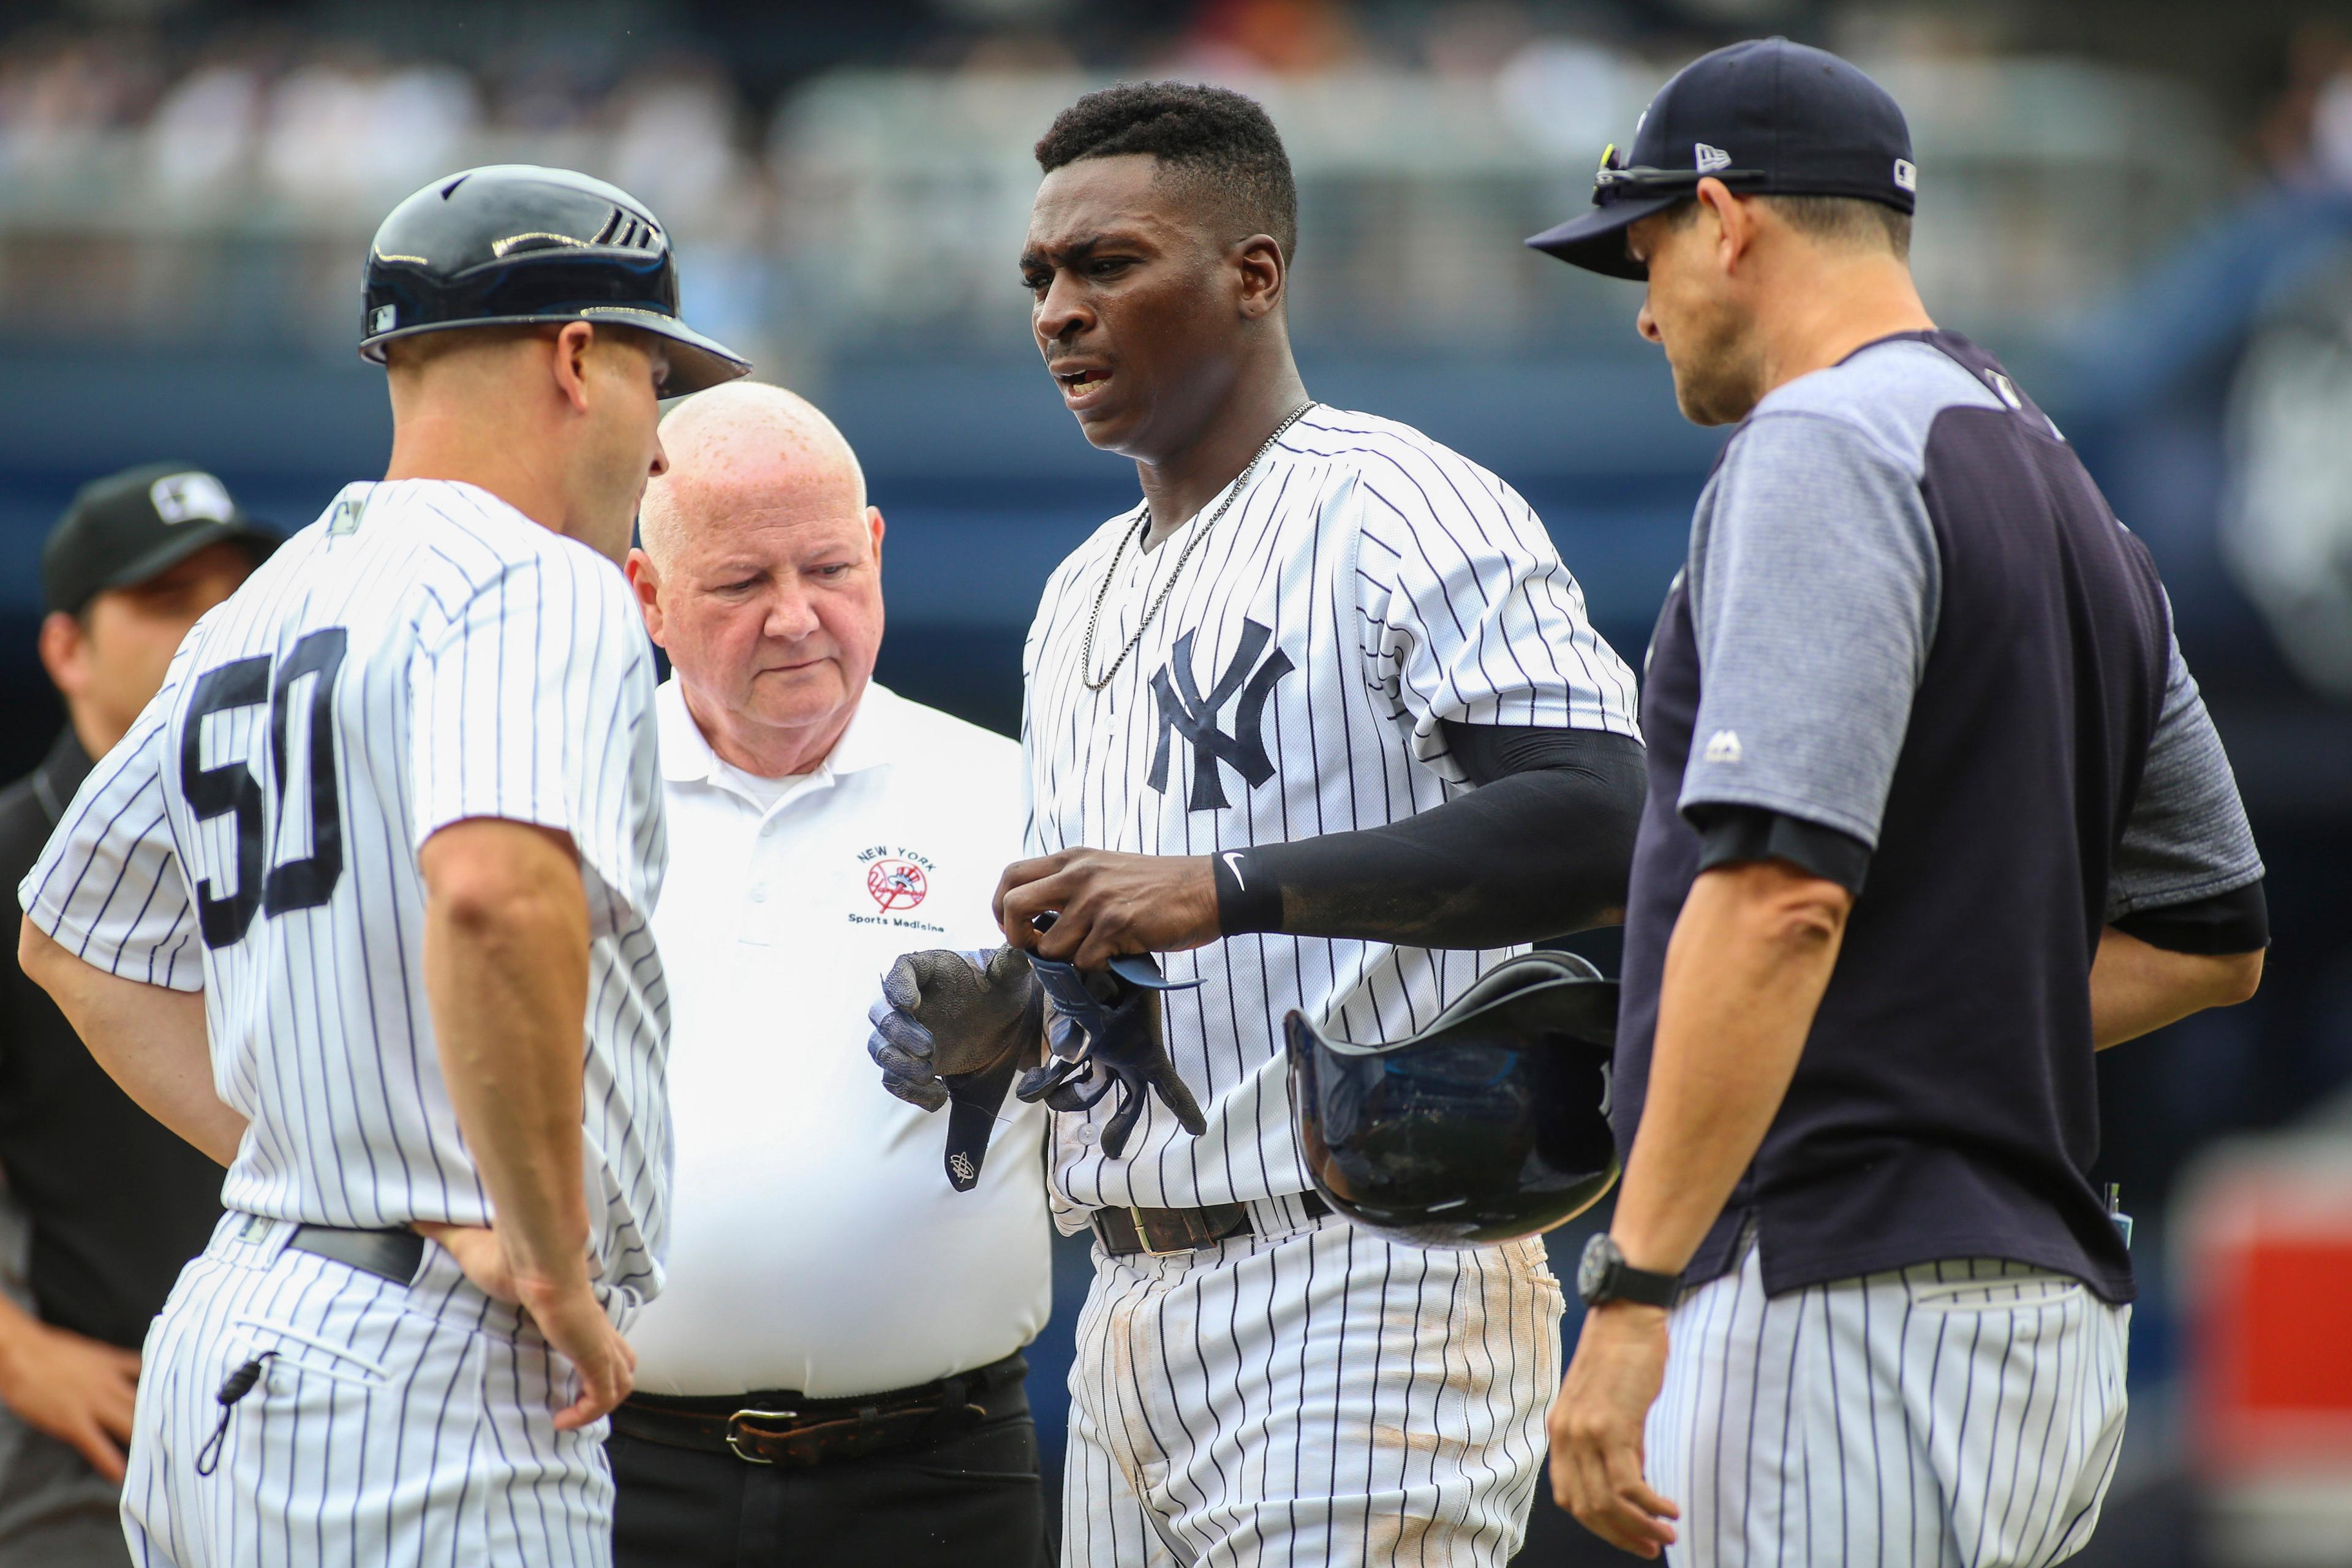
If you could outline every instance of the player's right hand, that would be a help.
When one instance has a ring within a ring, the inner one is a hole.
[[[489,1297],[510,1305],[521,1305],[520,1290],[499,1238],[492,1228],[419,1220],[412,1222],[410,1228],[446,1249],[469,1280]]]
[[[411,1226],[448,1251],[472,1283],[497,1300],[523,1307],[552,1346],[572,1363],[582,1382],[577,1398],[556,1413],[557,1430],[577,1429],[604,1417],[632,1391],[635,1354],[609,1320],[584,1277],[558,1285],[536,1285],[519,1272],[494,1228],[417,1221]]]
[[[1654,1560],[1677,1539],[1678,1505],[1650,1487],[1645,1475],[1644,1427],[1647,1415],[1661,1389],[1668,1347],[1665,1310],[1620,1300],[1588,1310],[1564,1382],[1547,1416],[1551,1481],[1556,1503],[1603,1541],[1637,1557]]]
[[[24,1423],[74,1448],[93,1470],[117,1485],[123,1479],[141,1361],[138,1353],[24,1317],[18,1332],[11,1332],[0,1346],[0,1400]]]
[[[523,1305],[551,1345],[571,1362],[580,1380],[576,1398],[556,1413],[553,1425],[558,1431],[579,1429],[602,1419],[629,1395],[634,1384],[635,1356],[584,1279],[576,1284],[544,1292],[525,1288]]]
[[[873,1029],[867,1047],[889,1092],[927,1110],[938,1110],[950,1100],[951,1079],[983,1075],[1036,1059],[1043,1039],[1043,994],[1024,952],[1007,945],[988,952],[929,950],[901,955],[882,978],[882,996],[868,1012]]]

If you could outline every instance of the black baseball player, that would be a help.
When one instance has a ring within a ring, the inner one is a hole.
[[[1311,1193],[1286,1103],[1281,1019],[1295,1008],[1332,1035],[1377,1041],[1429,1023],[1527,942],[1614,919],[1638,780],[1632,676],[1586,621],[1580,593],[1527,503],[1494,475],[1406,426],[1315,403],[1294,365],[1286,322],[1297,198],[1279,135],[1256,103],[1219,89],[1152,82],[1087,95],[1058,117],[1036,147],[1043,176],[1020,260],[1036,343],[1056,394],[1093,446],[1134,460],[1142,500],[1096,531],[1051,579],[1024,656],[1031,858],[1006,869],[998,901],[1007,938],[1038,963],[918,953],[895,976],[877,1048],[895,1090],[938,1104],[955,1079],[1034,1056],[1036,986],[1051,993],[1055,1058],[1024,1086],[1054,1109],[1050,1183],[1062,1225],[1096,1232],[1097,1274],[1078,1333],[1064,1536],[1069,1563],[1232,1560],[1500,1562],[1516,1547],[1539,1468],[1539,1394],[1556,1354],[1557,1289],[1537,1241],[1424,1253],[1349,1226]],[[1171,990],[1126,960],[1159,953]]]

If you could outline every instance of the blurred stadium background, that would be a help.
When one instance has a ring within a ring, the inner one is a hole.
[[[1689,510],[1720,437],[1680,422],[1658,357],[1631,331],[1636,292],[1533,257],[1517,239],[1585,203],[1593,162],[1677,64],[1733,37],[1779,31],[1843,52],[1880,77],[1909,110],[1923,177],[1916,263],[1931,310],[2000,353],[2077,443],[2122,516],[2154,549],[2267,853],[2276,949],[2263,995],[2106,1058],[2106,1175],[2139,1217],[2131,1446],[2091,1563],[2352,1563],[2352,923],[2341,908],[2352,844],[2352,10],[2283,0],[1480,0],[1442,5],[1286,0],[9,0],[0,10],[0,778],[36,763],[60,719],[33,657],[39,540],[80,481],[132,461],[179,458],[215,468],[260,515],[299,526],[347,479],[379,472],[390,429],[380,374],[353,355],[362,247],[389,204],[438,172],[491,161],[553,162],[610,177],[649,201],[680,238],[689,316],[830,410],[858,448],[891,530],[885,680],[1002,729],[1017,721],[1019,642],[1046,571],[1085,530],[1133,498],[1131,468],[1085,446],[1038,372],[1013,263],[1035,174],[1027,149],[1055,110],[1088,86],[1149,74],[1223,80],[1264,98],[1289,142],[1304,205],[1292,315],[1302,364],[1318,397],[1412,421],[1503,474],[1544,515],[1611,639],[1634,658],[1683,549]],[[1063,1253],[1056,1324],[1038,1349],[1040,1426],[1058,1454],[1059,1393],[1083,1254]],[[1540,1501],[1528,1563],[1615,1560]]]

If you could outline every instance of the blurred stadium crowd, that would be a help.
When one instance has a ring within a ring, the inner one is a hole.
[[[564,164],[612,179],[646,200],[678,236],[690,315],[828,407],[865,456],[894,541],[887,681],[1002,726],[1011,721],[1019,639],[1046,566],[1132,490],[1126,472],[1084,449],[1037,375],[1012,263],[1036,175],[1029,147],[1055,110],[1092,85],[1149,74],[1219,79],[1263,98],[1286,137],[1302,187],[1293,332],[1317,394],[1410,420],[1505,474],[1545,515],[1620,649],[1641,649],[1718,437],[1683,426],[1632,321],[1634,293],[1528,255],[1517,241],[1583,205],[1595,159],[1682,60],[1728,38],[1781,30],[1856,59],[1906,107],[1923,175],[1915,268],[1937,318],[1990,344],[2037,392],[2160,563],[2269,858],[2276,954],[2261,1000],[2133,1046],[2106,1067],[2109,1166],[2142,1208],[2131,1508],[2111,1509],[2106,1562],[2191,1562],[2183,1468],[2240,1478],[2236,1562],[2352,1562],[2352,1372],[2342,1294],[2291,1297],[2338,1347],[2289,1397],[2341,1384],[2344,1409],[2305,1411],[2283,1451],[2209,1414],[2223,1350],[2187,1313],[2265,1232],[2252,1171],[2306,1192],[2352,1166],[2352,933],[2338,890],[2352,868],[2352,12],[2294,0],[2091,0],[2066,7],[1959,0],[1482,0],[1444,5],[1297,0],[919,0],[752,6],[719,1],[20,0],[0,15],[0,546],[20,565],[74,485],[104,469],[165,455],[214,466],[265,510],[299,523],[382,450],[382,389],[353,359],[359,248],[391,202],[442,171],[498,160]],[[46,696],[29,678],[29,585],[1,590],[0,752],[27,765],[47,742]],[[2299,1131],[2256,1147],[2220,1140],[2285,1124]]]
[[[1309,196],[1301,250],[1303,328],[1437,346],[1574,340],[1597,295],[1463,235],[1528,231],[1580,195],[1582,174],[1702,32],[1630,25],[1646,10],[1495,4],[1350,8],[1331,0],[1225,0],[1115,23],[1051,0],[957,0],[961,24],[887,29],[832,68],[754,74],[658,7],[573,7],[586,26],[404,26],[410,6],[328,15],[308,27],[278,7],[209,7],[130,0],[156,24],[123,26],[121,4],[0,37],[0,327],[15,334],[122,334],[152,345],[228,334],[291,345],[341,346],[344,250],[387,203],[442,168],[500,159],[583,166],[643,194],[689,246],[698,292],[728,329],[806,352],[812,326],[835,339],[883,333],[1002,340],[1005,228],[1024,210],[1041,107],[1117,74],[1208,77],[1251,85],[1276,110]],[[1935,295],[1974,326],[2061,319],[2178,233],[2224,188],[2233,152],[2208,101],[2165,74],[2077,58],[2013,56],[1957,9],[1832,16],[1827,41],[1874,69],[1905,100],[1948,220],[1925,230],[1921,267]],[[2352,88],[2315,86],[2325,151],[2312,164],[2352,180]]]

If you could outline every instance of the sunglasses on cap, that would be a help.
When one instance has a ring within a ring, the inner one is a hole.
[[[1715,178],[1728,185],[1752,184],[1768,179],[1767,171],[1722,167],[1679,169],[1624,164],[1615,142],[1606,145],[1594,175],[1593,205],[1605,206],[1622,199],[1694,189],[1702,179]]]

